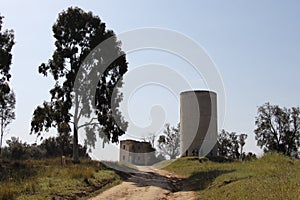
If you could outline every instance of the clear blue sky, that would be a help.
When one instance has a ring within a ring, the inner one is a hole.
[[[49,90],[53,85],[51,78],[45,78],[38,74],[38,65],[50,59],[54,48],[51,28],[57,18],[58,13],[70,6],[78,6],[86,11],[91,11],[105,22],[108,28],[114,30],[117,34],[137,28],[146,27],[159,27],[175,30],[192,38],[204,48],[215,62],[222,77],[226,94],[226,114],[224,126],[218,128],[241,133],[247,133],[249,137],[246,144],[246,151],[260,152],[254,140],[253,131],[255,127],[254,122],[258,106],[266,102],[288,107],[300,105],[299,79],[300,69],[300,5],[299,1],[202,1],[143,1],[118,1],[66,1],[62,0],[44,1],[33,0],[21,1],[14,0],[8,1],[0,0],[0,12],[4,17],[4,28],[15,29],[16,44],[13,50],[12,81],[12,86],[16,93],[17,99],[16,113],[17,119],[13,122],[5,139],[9,139],[12,136],[17,136],[30,143],[35,142],[36,136],[29,136],[31,118],[34,108],[45,100],[49,100]],[[162,53],[149,51],[142,53],[136,53],[128,56],[130,69],[144,63],[164,61],[164,64],[173,65],[183,65],[179,59]],[[170,110],[176,114],[167,115],[167,120],[174,124],[179,120],[179,105],[177,99],[169,96],[162,98],[162,103],[168,99]],[[141,109],[148,106],[141,104],[132,107],[133,117],[140,123],[147,124],[149,112]],[[135,97],[137,102],[143,101],[143,97],[148,99],[146,103],[150,105],[149,92],[145,87],[141,94]],[[202,84],[200,79],[194,82],[200,89]],[[151,98],[156,103],[160,98]],[[160,97],[159,92],[155,97]]]

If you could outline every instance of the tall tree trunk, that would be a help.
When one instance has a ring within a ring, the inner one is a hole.
[[[0,146],[0,157],[2,154],[2,146],[3,134],[3,130],[1,125],[1,133]]]
[[[78,153],[79,155],[78,148],[78,128],[77,130],[79,118],[78,114],[79,102],[78,98],[79,98],[77,93],[75,91],[75,107],[74,116],[74,120],[73,133],[74,131],[73,138],[73,163],[79,163],[79,157]]]
[[[73,133],[74,131],[73,140],[73,163],[79,163],[79,159],[78,144],[78,133],[77,128],[75,123],[74,126]]]
[[[241,162],[243,159],[243,145],[241,145],[240,158]]]
[[[3,125],[4,125],[3,113],[3,109],[2,108],[1,115],[2,113],[1,118],[1,132],[0,147],[0,157],[2,154],[2,143],[3,139],[4,129]]]

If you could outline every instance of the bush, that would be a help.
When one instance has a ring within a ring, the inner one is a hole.
[[[10,138],[12,139],[6,141],[8,146],[9,147],[5,147],[3,151],[3,157],[4,157],[17,160],[24,158],[27,150],[28,146],[26,143],[22,143],[22,141],[15,137]]]
[[[73,148],[73,144],[71,143],[72,137],[68,134],[66,135],[61,135],[57,137],[51,137],[44,140],[40,145],[34,144],[30,145],[22,142],[19,138],[13,137],[9,140],[7,140],[7,147],[2,148],[2,157],[5,158],[17,160],[26,159],[36,159],[47,158],[60,157],[63,155],[68,157],[72,157]],[[85,146],[79,145],[79,157],[84,158],[90,158],[87,152],[87,147]]]

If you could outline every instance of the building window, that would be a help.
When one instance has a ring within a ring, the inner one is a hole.
[[[125,160],[125,156],[123,154],[123,160]]]
[[[123,145],[123,149],[125,149],[125,145]]]
[[[138,146],[139,151],[140,150],[140,146]]]
[[[140,160],[140,157],[138,155],[138,160]]]

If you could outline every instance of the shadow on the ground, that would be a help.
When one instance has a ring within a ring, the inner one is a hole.
[[[118,175],[119,175],[122,180],[126,180],[136,173],[140,172],[133,166],[128,166],[125,164],[117,162],[107,161],[102,161],[106,168],[112,170]]]
[[[210,170],[212,171],[202,172],[198,172],[191,175],[190,177],[186,178],[166,177],[153,172],[144,172],[140,171],[135,173],[132,173],[131,175],[126,181],[134,183],[135,185],[139,187],[154,186],[171,191],[171,192],[184,191],[194,191],[203,190],[210,186],[213,181],[219,176],[223,174],[232,172],[234,170]]]
[[[193,174],[189,177],[185,179],[183,179],[179,182],[181,190],[186,191],[194,191],[203,190],[210,186],[215,179],[219,176],[223,174],[230,173],[234,171],[235,170],[209,170],[211,171],[202,172],[198,172]]]
[[[180,179],[173,177],[168,177],[157,174],[159,173],[149,172],[145,172],[139,171],[131,176],[127,181],[134,183],[135,185],[139,187],[154,186],[171,191],[171,192],[175,192],[181,190],[177,187],[176,183],[180,181]]]

